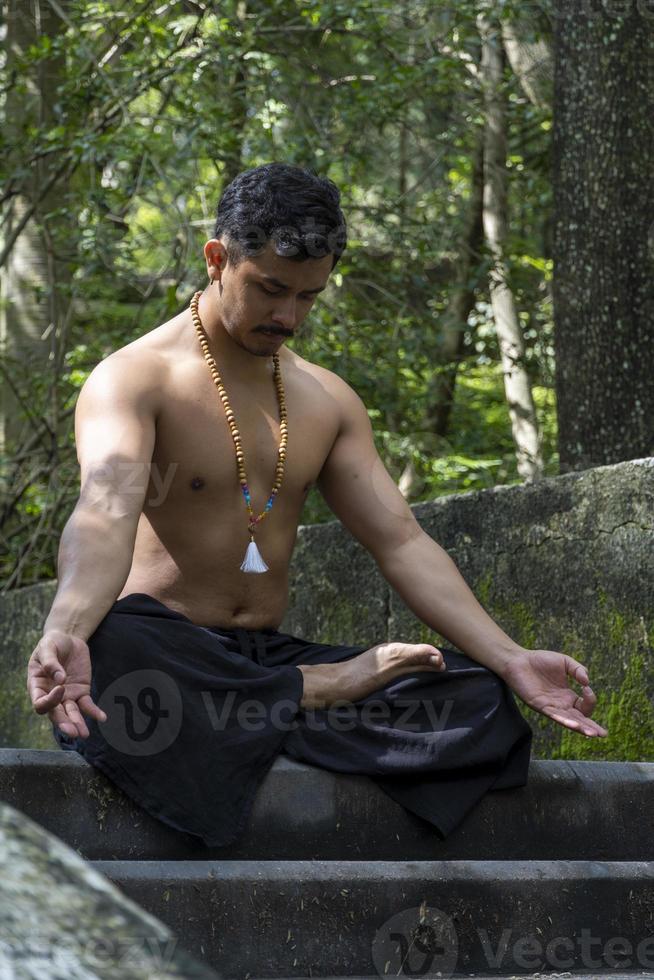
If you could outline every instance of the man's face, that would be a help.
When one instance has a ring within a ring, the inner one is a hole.
[[[333,255],[296,261],[278,256],[268,242],[264,251],[256,257],[245,257],[235,266],[227,262],[222,273],[222,293],[219,303],[219,314],[225,329],[237,344],[256,356],[269,356],[278,351],[285,340],[293,338],[315,301],[317,295],[325,288],[333,263]]]

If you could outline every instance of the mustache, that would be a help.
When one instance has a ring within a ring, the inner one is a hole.
[[[292,332],[286,332],[281,330],[275,326],[267,326],[263,325],[256,328],[257,331],[268,331],[273,333],[278,336],[291,337],[293,336]]]

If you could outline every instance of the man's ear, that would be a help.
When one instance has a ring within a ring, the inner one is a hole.
[[[204,248],[204,253],[207,266],[207,271],[209,278],[218,280],[227,263],[227,252],[224,244],[221,239],[214,238],[206,242]]]

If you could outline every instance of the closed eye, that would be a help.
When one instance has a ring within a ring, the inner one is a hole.
[[[275,296],[280,295],[283,291],[281,290],[273,291],[266,289],[263,285],[259,283],[260,289],[266,294],[271,296]],[[315,297],[314,294],[305,295],[301,296],[301,299],[308,301],[312,301]]]

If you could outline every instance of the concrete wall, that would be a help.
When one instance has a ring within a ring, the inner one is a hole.
[[[509,635],[528,648],[565,651],[586,665],[599,702],[594,717],[610,730],[606,739],[587,739],[568,731],[518,702],[535,731],[534,758],[586,758],[654,761],[654,457],[568,474],[527,486],[499,487],[441,498],[412,507],[420,525],[449,553],[481,603]],[[337,520],[328,524],[300,527],[292,564],[290,602],[280,630],[321,642],[372,645],[386,639],[453,644],[418,621],[380,574],[372,558]],[[55,582],[0,595],[0,662],[4,666],[0,706],[0,746],[54,748],[48,722],[31,713],[25,688],[25,666],[54,596]]]

